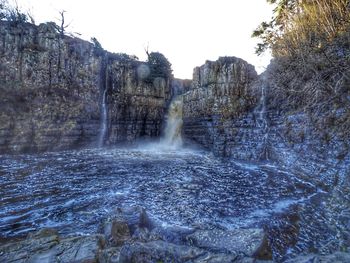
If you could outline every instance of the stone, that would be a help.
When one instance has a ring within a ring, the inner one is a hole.
[[[58,239],[58,237],[59,235],[57,230],[52,228],[44,228],[37,231],[29,233],[27,237],[28,240],[35,239],[37,239],[49,237],[53,237]]]
[[[244,255],[249,257],[253,257],[260,250],[264,243],[265,239],[265,235],[263,230],[259,229],[242,229],[228,230],[214,229],[212,230],[198,230],[192,234],[187,237],[188,242],[193,245],[204,249],[208,249],[212,251],[226,252],[233,253],[239,255]]]
[[[124,244],[125,242],[131,238],[129,227],[127,223],[124,219],[120,218],[113,218],[106,220],[106,221],[103,225],[103,233],[105,238],[108,245],[120,246]]]
[[[195,232],[194,228],[178,226],[174,225],[170,225],[168,226],[157,226],[151,231],[156,235],[157,235],[164,241],[176,244],[184,244],[186,241],[186,237],[191,234]]]
[[[38,259],[39,263],[40,262],[45,259],[52,258],[51,252],[55,246],[59,244],[59,238],[56,231],[52,229],[43,229],[28,235],[26,239],[21,241],[13,242],[0,246],[0,262],[26,262],[28,259],[33,257]]]
[[[223,254],[206,253],[206,254],[197,258],[192,262],[197,263],[226,263],[239,262],[238,259],[237,255]]]
[[[149,216],[146,211],[143,207],[135,206],[131,206],[129,207],[117,208],[112,218],[116,218],[124,220],[128,224],[130,231],[132,235],[136,229],[139,228],[145,228],[151,231],[154,227],[154,223],[152,219]]]
[[[141,208],[140,216],[139,221],[138,227],[142,228],[152,229],[152,223],[144,208]]]
[[[117,220],[113,220],[112,223],[111,230],[111,234],[114,241],[117,246],[120,245],[124,244],[131,236],[130,235],[129,227],[125,221]]]
[[[98,262],[101,263],[119,263],[120,261],[120,253],[121,247],[112,247],[100,251],[98,258]]]
[[[97,262],[98,254],[103,244],[103,237],[96,235],[91,236],[75,237],[71,238],[63,239],[55,249],[56,260],[62,262]]]
[[[80,236],[62,239],[58,237],[57,232],[50,229],[43,229],[38,232],[28,235],[28,238],[24,240],[0,246],[0,262],[18,262],[16,263],[25,262],[67,262],[97,262],[97,257],[99,252],[103,247],[104,244],[102,236],[98,235],[84,236]]]
[[[117,208],[113,215],[104,222],[100,231],[104,235],[107,242],[109,246],[121,246],[130,239],[144,242],[161,239],[161,236],[155,231],[151,231],[155,228],[155,224],[152,219],[150,219],[145,209],[141,207],[135,206],[127,207]]]
[[[204,250],[196,247],[184,245],[179,245],[159,240],[158,241],[144,242],[136,242],[125,245],[122,249],[120,253],[120,263],[133,262],[133,263],[142,262],[183,262],[206,263],[222,263],[241,262],[239,257],[235,254],[229,253],[215,253]]]
[[[120,263],[127,263],[131,262],[135,263],[140,262],[155,262],[159,261],[164,262],[184,262],[193,260],[201,255],[205,255],[205,251],[194,247],[177,245],[165,242],[166,241],[152,241],[147,243],[137,242],[125,245],[121,250],[120,259]]]
[[[335,252],[335,253],[327,255],[319,255],[315,254],[301,255],[291,259],[284,261],[287,263],[307,263],[311,262],[320,263],[343,263],[350,262],[350,253],[344,252]]]

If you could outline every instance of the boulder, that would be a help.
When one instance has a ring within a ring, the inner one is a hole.
[[[119,263],[120,261],[120,253],[121,247],[112,247],[100,251],[98,258],[98,262],[101,263]]]
[[[52,258],[52,252],[53,248],[59,244],[59,238],[56,231],[49,229],[44,229],[28,235],[27,239],[21,241],[13,242],[0,246],[0,262],[26,262],[30,258],[35,259],[39,262],[43,262],[46,258],[48,260]]]
[[[0,247],[0,262],[14,262],[18,263],[23,262],[92,262],[97,262],[97,255],[104,245],[103,237],[99,235],[82,236],[60,239],[56,231],[49,229],[44,229],[29,235],[28,235],[27,239],[20,241],[4,245]]]
[[[204,249],[208,249],[212,251],[228,252],[233,253],[238,255],[240,254],[245,255],[251,257],[259,253],[261,249],[267,249],[264,245],[266,241],[265,235],[263,230],[259,229],[241,229],[229,230],[213,229],[211,230],[198,230],[192,234],[187,237],[188,242],[191,244]]]
[[[72,238],[64,239],[55,247],[56,261],[63,262],[97,262],[98,254],[100,250],[103,246],[103,237],[99,235],[93,235],[91,236],[74,237]]]
[[[120,263],[132,262],[134,263],[143,262],[141,263],[150,262],[166,262],[177,263],[183,262],[206,263],[218,263],[241,262],[254,262],[252,261],[244,261],[244,258],[243,258],[231,253],[215,253],[191,246],[183,245],[178,245],[158,240],[160,241],[153,241],[144,243],[140,242],[130,243],[123,247],[120,253]]]
[[[311,262],[324,263],[341,263],[350,262],[350,253],[348,252],[335,252],[335,253],[328,255],[319,255],[315,254],[301,255],[295,258],[284,261],[287,263],[307,263]]]
[[[108,245],[119,246],[123,245],[127,240],[131,238],[129,227],[127,223],[124,219],[120,218],[112,218],[112,219],[105,220],[107,221],[103,224],[103,233],[105,237],[105,239]]]
[[[173,225],[170,225],[166,226],[156,226],[152,231],[152,233],[159,236],[164,241],[180,245],[186,243],[186,237],[191,234],[195,232],[194,228],[179,226]]]

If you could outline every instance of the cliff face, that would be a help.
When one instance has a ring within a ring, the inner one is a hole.
[[[311,198],[310,201],[315,204],[322,204],[316,210],[309,205],[299,205],[296,214],[298,222],[298,237],[292,245],[294,253],[301,253],[303,240],[317,240],[314,251],[329,253],[349,247],[350,233],[349,229],[350,217],[349,188],[350,190],[349,117],[348,96],[339,96],[340,103],[329,98],[315,105],[313,110],[305,107],[290,107],[288,103],[289,95],[276,81],[276,71],[272,66],[263,74],[257,77],[251,66],[239,59],[230,59],[226,65],[221,58],[215,62],[209,62],[194,71],[193,83],[191,89],[183,94],[184,106],[184,135],[213,151],[216,155],[231,157],[245,161],[253,161],[268,160],[270,164],[283,169],[297,176],[301,182],[308,182],[319,190],[320,195]],[[338,238],[330,243],[329,237],[320,235],[319,230],[312,231],[307,227],[315,224]],[[318,80],[315,76],[314,80],[302,81],[298,87],[299,92],[309,86],[311,81]],[[280,72],[284,77],[289,73],[285,70]],[[271,246],[279,247],[271,238]],[[284,98],[280,93],[286,93]],[[293,78],[292,82],[299,81]]]
[[[107,114],[106,125],[107,129],[104,139],[105,143],[111,143],[132,141],[141,136],[159,136],[165,106],[170,93],[170,79],[156,78],[152,82],[144,80],[147,69],[146,63],[140,62],[127,55],[112,54],[100,49],[89,42],[60,34],[53,23],[48,23],[37,26],[29,24],[17,24],[1,21],[0,32],[0,149],[0,153],[7,152],[39,151],[61,149],[83,146],[95,145],[101,132],[102,104],[104,95]]]
[[[249,155],[255,151],[250,148],[248,154],[243,148],[258,147],[255,144],[258,140],[254,134],[261,134],[260,128],[256,124],[254,118],[254,114],[249,112],[253,110],[259,98],[256,93],[252,88],[253,83],[257,80],[257,75],[253,66],[242,60],[234,57],[223,57],[214,62],[208,61],[202,66],[194,69],[192,88],[183,95],[184,105],[184,136],[193,140],[212,150],[218,155],[233,156],[240,154],[245,155]],[[253,142],[248,141],[247,136],[254,138]]]
[[[241,59],[233,58],[222,58],[214,62],[207,61],[204,65],[194,70],[192,87],[183,94],[184,108],[184,136],[210,149],[218,155],[232,157],[243,160],[268,160],[275,161],[290,167],[294,167],[306,174],[311,175],[317,178],[320,173],[327,171],[333,174],[332,178],[326,175],[329,184],[333,183],[335,174],[334,172],[348,156],[349,149],[348,140],[344,140],[346,129],[342,132],[335,132],[335,127],[325,123],[330,120],[327,111],[334,112],[332,120],[335,123],[344,123],[349,115],[346,105],[335,110],[326,108],[318,117],[318,121],[313,120],[303,109],[291,110],[283,99],[279,101],[275,96],[276,84],[274,80],[275,71],[271,68],[265,73],[258,77],[253,67]],[[326,125],[322,128],[316,125],[322,122]]]

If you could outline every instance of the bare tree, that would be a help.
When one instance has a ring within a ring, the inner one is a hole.
[[[66,25],[65,22],[65,18],[64,14],[67,12],[64,10],[60,10],[62,11],[59,11],[60,16],[60,20],[61,24],[59,28],[59,31],[61,35],[64,35],[66,28],[68,28],[70,24],[70,23]]]

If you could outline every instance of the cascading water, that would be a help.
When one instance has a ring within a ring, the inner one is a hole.
[[[99,137],[98,142],[98,146],[101,147],[102,147],[104,143],[105,137],[107,130],[107,112],[106,97],[106,93],[107,89],[106,88],[103,92],[102,96],[101,107],[101,120]]]
[[[172,149],[176,149],[181,147],[183,142],[182,141],[182,128],[183,122],[182,118],[183,110],[183,100],[182,96],[176,96],[172,101],[169,107],[168,113],[165,130],[164,131],[164,136],[161,140],[160,144],[161,148]]]
[[[261,93],[260,100],[255,112],[257,113],[257,127],[261,129],[263,134],[262,141],[263,151],[261,155],[261,159],[269,160],[268,147],[268,123],[266,113],[266,88],[267,88],[265,83],[262,83],[261,88]]]

